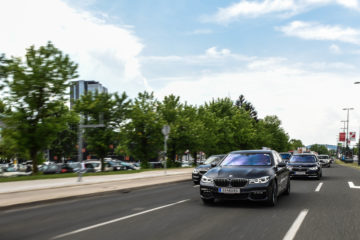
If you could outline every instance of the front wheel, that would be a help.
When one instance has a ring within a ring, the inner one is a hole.
[[[287,187],[284,193],[284,195],[289,195],[290,193],[290,176],[287,184]]]
[[[277,195],[277,184],[274,182],[276,181],[275,179],[273,183],[268,197],[269,199],[267,203],[270,206],[275,206],[277,203],[278,196]]]

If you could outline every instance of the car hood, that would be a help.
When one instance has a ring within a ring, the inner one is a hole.
[[[297,166],[306,167],[314,167],[318,165],[315,163],[288,163],[287,165],[290,167],[299,167]]]
[[[217,167],[213,168],[206,173],[207,178],[208,177],[215,178],[229,178],[231,174],[232,176],[230,177],[235,178],[259,178],[265,176],[270,176],[274,175],[274,168],[270,166],[263,167],[245,166],[241,167],[237,166],[225,166],[223,167]]]
[[[195,169],[202,170],[208,170],[212,167],[211,166],[210,164],[203,164],[205,165],[200,165]]]

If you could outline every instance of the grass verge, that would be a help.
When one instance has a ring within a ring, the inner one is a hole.
[[[343,162],[340,160],[336,159],[335,162],[337,164],[344,166],[355,168],[360,170],[360,166],[356,163],[358,162],[348,163]]]
[[[42,174],[26,176],[8,177],[0,177],[0,183],[3,182],[11,182],[18,181],[35,180],[52,179],[65,178],[76,177],[79,175],[76,173],[61,173],[59,174]],[[104,172],[90,173],[86,173],[82,176],[84,177],[89,176],[98,176],[109,175],[130,174],[143,172],[150,171],[164,171],[163,167],[158,169],[148,169],[136,170],[120,171]],[[185,169],[183,168],[169,168],[172,169]]]

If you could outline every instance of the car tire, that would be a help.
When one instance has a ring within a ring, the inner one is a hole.
[[[284,195],[289,195],[290,193],[291,188],[290,185],[290,176],[289,178],[286,189],[285,188]]]
[[[319,172],[316,178],[318,180],[320,180],[322,176],[321,172],[320,174]]]
[[[277,203],[278,198],[277,193],[278,189],[277,191],[277,184],[274,182],[277,180],[274,180],[272,185],[270,193],[268,197],[270,199],[267,201],[267,205],[270,206],[275,206]]]
[[[210,205],[214,203],[215,199],[213,198],[205,199],[207,198],[202,198],[203,203],[206,205]]]
[[[200,183],[200,181],[194,181],[192,182],[196,185],[199,185]]]

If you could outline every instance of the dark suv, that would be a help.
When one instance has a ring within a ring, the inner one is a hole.
[[[315,154],[308,154],[304,153],[306,154],[295,154],[292,156],[287,164],[287,167],[290,171],[290,176],[293,177],[316,177],[319,181],[322,176],[322,169],[319,160]]]

